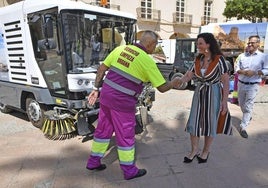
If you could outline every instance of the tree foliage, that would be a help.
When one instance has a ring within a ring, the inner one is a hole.
[[[238,19],[246,19],[252,22],[262,22],[260,21],[264,18],[268,18],[268,0],[226,0],[225,4],[226,4],[223,15],[227,17],[227,19],[228,19],[236,17]]]

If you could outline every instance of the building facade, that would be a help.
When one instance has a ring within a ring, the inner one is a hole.
[[[166,1],[160,0],[81,0],[86,3],[93,4],[99,6],[104,6],[122,11],[129,12],[137,16],[138,32],[148,29],[156,31],[162,39],[166,39],[179,37],[183,38],[190,37],[196,37],[199,32],[200,26],[205,25],[209,23],[221,22],[225,22],[226,18],[222,14],[224,10],[225,6],[225,0],[170,0]]]
[[[157,32],[161,39],[166,39],[179,37],[181,38],[196,37],[199,32],[200,26],[205,25],[209,23],[221,22],[225,22],[226,18],[222,14],[224,10],[225,6],[225,0],[170,0],[166,1],[162,0],[73,0],[76,1],[80,1],[97,6],[102,6],[107,8],[114,9],[131,13],[137,17],[138,32],[148,29]],[[0,0],[0,6],[5,6],[9,3],[13,3],[21,0]]]

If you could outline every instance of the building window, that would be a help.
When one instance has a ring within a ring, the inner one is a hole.
[[[141,0],[141,18],[150,19],[152,19],[152,0]]]
[[[209,24],[211,19],[212,4],[212,1],[205,1],[204,10],[204,21],[203,19],[204,23],[205,24]]]
[[[185,0],[177,0],[176,3],[176,22],[184,22],[185,16]]]

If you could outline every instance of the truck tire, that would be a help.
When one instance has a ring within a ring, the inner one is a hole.
[[[1,112],[6,114],[7,113],[13,112],[12,111],[12,109],[8,108],[5,104],[1,103],[0,104],[0,110]]]
[[[189,83],[184,83],[179,86],[177,87],[173,87],[175,88],[173,89],[184,90],[187,88],[188,84]],[[184,76],[183,75],[182,73],[175,73],[171,78],[171,80],[175,79],[176,77],[180,78]]]
[[[41,105],[32,97],[28,97],[26,100],[26,111],[28,118],[33,125],[38,128],[41,129],[43,125],[44,121],[44,111]]]

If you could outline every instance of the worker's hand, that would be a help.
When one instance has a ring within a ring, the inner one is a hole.
[[[90,105],[94,105],[96,101],[98,98],[99,91],[95,90],[91,90],[93,91],[89,94],[88,98],[88,102]]]
[[[182,84],[182,80],[180,78],[176,77],[177,78],[174,78],[171,82],[173,88],[177,88],[178,87]]]

